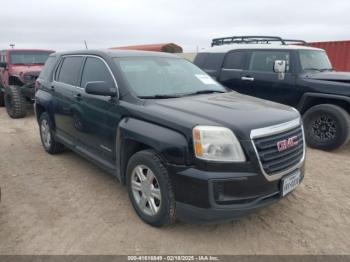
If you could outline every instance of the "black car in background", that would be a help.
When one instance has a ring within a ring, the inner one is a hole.
[[[334,150],[346,144],[350,138],[350,72],[334,72],[325,51],[317,48],[308,47],[304,41],[296,40],[284,40],[279,37],[253,36],[236,36],[223,38],[213,39],[211,48],[202,51],[194,58],[194,63],[226,87],[244,94],[296,107],[303,116],[307,143],[312,147],[324,150]]]
[[[229,220],[279,200],[295,189],[304,177],[305,150],[303,128],[299,113],[293,108],[236,93],[223,87],[200,69],[188,61],[169,54],[161,53],[129,51],[99,51],[86,50],[75,52],[57,53],[50,55],[36,83],[35,110],[43,146],[48,153],[55,154],[63,151],[66,146],[114,175],[127,186],[131,202],[140,218],[154,226],[164,226],[178,218],[188,222],[205,222]]]

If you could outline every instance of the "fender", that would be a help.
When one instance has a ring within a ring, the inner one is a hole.
[[[151,123],[141,120],[127,117],[121,120],[117,129],[116,148],[116,163],[117,177],[123,182],[126,169],[126,164],[130,155],[127,153],[128,147],[128,141],[133,141],[141,144],[158,152],[165,162],[178,165],[184,165],[188,163],[188,158],[189,154],[188,149],[188,142],[185,137],[185,136],[173,130]]]
[[[43,91],[39,89],[35,97],[35,112],[37,119],[37,121],[39,121],[39,117],[37,109],[37,105],[39,105],[46,109],[45,110],[50,116],[53,121],[54,126],[55,125],[53,115],[53,102],[54,100],[53,95],[46,91]]]
[[[338,100],[346,102],[350,104],[350,97],[345,97],[347,96],[329,94],[315,93],[308,92],[304,94],[303,95],[297,107],[297,110],[298,108],[299,112],[302,112],[305,107],[305,105],[307,105],[306,101],[310,98],[320,98],[327,99]]]

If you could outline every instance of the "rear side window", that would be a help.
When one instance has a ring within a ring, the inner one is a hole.
[[[235,51],[228,53],[225,58],[223,68],[228,69],[243,69],[243,65],[245,54],[245,52],[243,51]]]
[[[44,79],[48,79],[49,77],[56,60],[56,57],[52,56],[50,56],[45,63],[45,64],[39,76],[39,78]]]
[[[114,86],[113,79],[110,72],[105,64],[101,59],[90,57],[88,57],[85,64],[82,76],[81,87],[85,88],[85,86],[87,82],[98,81],[102,81],[106,82],[110,87]]]
[[[249,65],[249,70],[254,71],[256,71],[273,72],[274,62],[276,60],[286,60],[287,66],[287,71],[289,71],[289,68],[290,56],[288,51],[253,51],[251,55],[251,57]]]
[[[208,55],[208,53],[198,53],[195,58],[193,62],[193,63],[199,67],[201,67],[202,68]]]
[[[60,71],[57,80],[59,82],[75,86],[77,85],[79,75],[83,59],[83,57],[77,56],[74,56],[70,57],[65,57],[62,63]]]
[[[221,68],[225,54],[223,53],[209,53],[206,58],[204,63],[203,68],[209,70],[217,70],[221,69]]]

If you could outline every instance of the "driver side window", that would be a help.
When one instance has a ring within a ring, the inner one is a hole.
[[[85,63],[84,69],[82,75],[81,83],[80,87],[85,88],[86,83],[90,82],[99,81],[103,81],[107,83],[109,87],[115,87],[113,78],[112,78],[111,74],[108,69],[104,62],[100,59],[93,57],[88,57]]]
[[[290,56],[289,52],[287,51],[253,51],[251,55],[249,66],[249,70],[252,71],[274,72],[273,69],[275,60],[285,60],[287,65],[286,69],[288,69],[285,71],[289,72]]]

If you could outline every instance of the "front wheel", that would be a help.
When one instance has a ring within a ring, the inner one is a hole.
[[[26,109],[27,103],[25,97],[22,95],[21,90],[19,86],[10,86],[6,88],[5,95],[5,104],[8,115],[12,118],[21,118],[25,117],[26,113]]]
[[[52,130],[52,123],[48,114],[48,113],[45,112],[41,114],[39,121],[40,135],[42,143],[43,146],[46,151],[51,154],[56,154],[61,152],[65,150],[64,145],[56,141],[55,141]]]
[[[321,104],[323,105],[318,105],[311,108],[305,113],[303,117],[305,129],[306,141],[309,146],[313,148],[329,151],[334,150],[341,147],[346,144],[349,140],[350,136],[350,117],[348,113],[342,108],[338,106],[330,104]]]
[[[168,172],[162,162],[159,156],[152,150],[145,150],[136,153],[129,161],[127,169],[127,184],[129,197],[136,212],[143,221],[153,226],[159,227],[168,225],[175,221],[175,203],[174,196]]]

